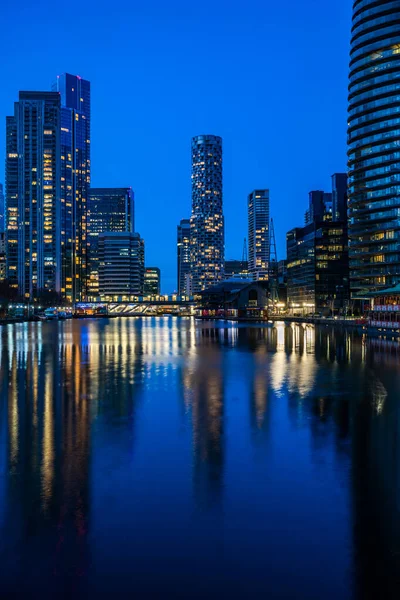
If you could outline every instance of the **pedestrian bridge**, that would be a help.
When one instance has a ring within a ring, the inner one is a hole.
[[[190,314],[191,310],[197,304],[193,296],[185,296],[173,295],[171,296],[144,296],[130,297],[129,300],[121,299],[112,300],[108,299],[102,302],[93,302],[77,303],[75,307],[75,314],[82,316],[133,316],[137,315],[166,313],[173,314]]]

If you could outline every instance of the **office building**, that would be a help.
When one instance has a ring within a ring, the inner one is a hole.
[[[4,232],[5,230],[5,198],[3,185],[4,184],[0,183],[0,232]]]
[[[399,81],[400,73],[400,1],[382,0],[354,0],[353,5],[353,16],[350,58],[348,122],[348,136],[350,275],[352,295],[360,297],[365,292],[394,286],[400,282],[400,123],[399,115],[400,103]]]
[[[190,264],[190,219],[182,219],[177,228],[177,289],[179,295],[190,295],[191,291]]]
[[[99,295],[101,300],[124,301],[129,301],[131,295],[142,295],[144,286],[144,241],[138,233],[122,232],[105,232],[99,234],[98,243],[99,267]]]
[[[14,115],[6,118],[6,172],[7,242],[7,276],[12,287],[18,288],[20,295],[27,301],[32,301],[47,292],[61,292],[61,229],[59,225],[60,220],[61,192],[60,188],[61,178],[60,151],[61,115],[60,94],[53,92],[19,92],[19,101],[15,103]]]
[[[328,194],[326,195],[327,203],[323,210],[318,210],[317,216],[309,223],[303,227],[293,229],[287,233],[287,263],[286,267],[287,289],[287,305],[292,314],[307,314],[317,312],[323,314],[330,314],[336,311],[345,310],[349,299],[349,276],[348,253],[347,221],[332,221],[331,206]],[[283,264],[282,273],[284,278],[285,269]]]
[[[144,273],[144,288],[143,293],[144,295],[159,296],[161,287],[161,276],[160,269],[156,267],[146,267]]]
[[[225,279],[239,279],[248,280],[252,279],[252,275],[248,268],[248,261],[244,260],[225,260],[225,267],[224,271],[225,275]]]
[[[66,73],[57,77],[53,90],[59,92],[61,100],[61,193],[60,226],[62,253],[61,284],[61,292],[69,302],[86,300],[88,293],[88,249],[87,218],[91,168],[90,159],[90,148],[91,136],[90,131],[91,117],[90,94],[90,82],[77,76]]]
[[[88,295],[89,299],[94,300],[99,294],[99,271],[98,241],[100,233],[111,232],[128,232],[133,233],[135,228],[134,213],[134,194],[131,187],[123,188],[91,188],[89,192],[87,229],[88,235],[88,268],[89,272],[88,285]]]
[[[200,135],[193,138],[191,146],[192,156],[192,205],[191,228],[191,278],[192,292],[196,293],[221,281],[224,277],[224,228],[223,205],[222,154],[222,138],[212,135]]]
[[[269,238],[270,234],[269,227],[270,220],[269,191],[267,188],[262,190],[254,190],[248,197],[248,268],[254,280],[268,280],[269,270],[270,240]]]
[[[348,185],[346,173],[335,173],[332,177],[332,217],[334,221],[346,221],[348,217],[347,212],[347,185]]]

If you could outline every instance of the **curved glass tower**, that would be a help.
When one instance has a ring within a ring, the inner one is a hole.
[[[222,137],[211,135],[199,135],[192,139],[192,213],[190,225],[191,250],[190,254],[191,270],[191,291],[195,293],[203,290],[223,280],[224,274],[224,225],[222,187]]]
[[[400,282],[400,0],[355,0],[353,7],[353,20],[350,61],[348,137],[350,273],[352,293],[389,287]]]

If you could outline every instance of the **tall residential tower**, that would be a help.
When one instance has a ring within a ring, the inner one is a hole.
[[[61,116],[60,95],[54,92],[19,92],[19,101],[15,103],[14,115],[6,118],[6,176],[7,276],[12,286],[18,289],[21,296],[27,301],[32,301],[47,292],[61,292],[61,231],[59,226],[60,218],[61,177],[60,150]]]
[[[248,241],[249,245],[248,258],[248,268],[254,280],[268,280],[270,242],[269,241],[269,222],[270,218],[269,197],[269,189],[255,190],[248,195]]]
[[[193,138],[191,146],[192,156],[192,205],[191,228],[191,280],[192,292],[196,293],[209,287],[224,279],[224,228],[223,205],[222,154],[222,138],[212,135],[200,135]]]
[[[367,291],[393,286],[400,282],[400,121],[399,117],[400,105],[399,79],[400,75],[400,0],[354,0],[353,5],[353,21],[350,60],[348,131],[350,274],[352,293],[361,295]]]
[[[87,218],[91,168],[90,159],[90,144],[91,140],[90,129],[91,117],[90,94],[90,82],[77,76],[66,73],[57,77],[52,89],[60,93],[61,101],[61,216],[60,214],[62,255],[61,291],[70,302],[81,301],[87,299],[88,289],[88,249]]]

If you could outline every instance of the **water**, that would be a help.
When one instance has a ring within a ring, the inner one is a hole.
[[[354,335],[302,326],[267,328],[196,322],[189,319],[120,319],[99,321],[92,320],[11,325],[0,328],[0,598],[31,597],[229,598],[330,599],[398,598],[400,565],[400,397],[399,342],[366,341]]]

